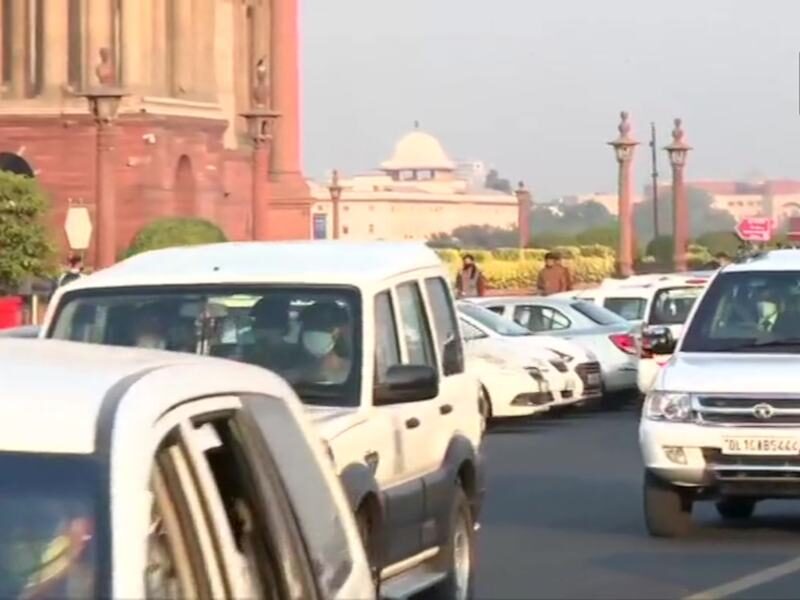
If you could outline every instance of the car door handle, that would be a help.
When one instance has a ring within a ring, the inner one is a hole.
[[[406,420],[405,423],[407,429],[412,429],[417,428],[420,424],[420,423],[419,419],[413,417]]]
[[[439,411],[442,415],[446,415],[452,413],[453,409],[452,405],[448,404],[443,404],[445,405],[440,406]]]

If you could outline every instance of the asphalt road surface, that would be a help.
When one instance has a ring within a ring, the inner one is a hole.
[[[504,599],[594,599],[707,598],[800,599],[800,501],[769,501],[758,504],[754,518],[742,524],[731,525],[720,520],[712,503],[697,503],[694,510],[695,528],[691,535],[678,541],[649,538],[642,521],[642,471],[637,442],[638,413],[631,409],[619,412],[579,413],[557,418],[539,419],[528,424],[505,423],[491,429],[485,442],[488,455],[489,485],[479,534],[477,597]]]

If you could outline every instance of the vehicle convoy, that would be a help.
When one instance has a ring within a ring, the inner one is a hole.
[[[484,424],[479,409],[480,386],[476,377],[465,370],[463,343],[445,268],[432,250],[418,243],[312,242],[228,243],[160,250],[138,255],[58,290],[50,305],[43,332],[48,337],[113,345],[142,346],[225,357],[266,367],[287,379],[305,405],[326,445],[354,510],[382,596],[403,597],[428,587],[445,597],[464,598],[471,591],[474,569],[474,535],[485,489],[480,448]]]
[[[530,366],[536,367],[550,381],[555,398],[552,406],[583,405],[595,403],[602,398],[602,380],[600,364],[592,352],[569,340],[550,336],[535,335],[527,329],[471,301],[460,301],[457,306],[463,330],[468,325],[481,334],[465,333],[471,342],[489,347],[494,352],[516,355]],[[546,366],[549,361],[552,369]]]
[[[612,312],[589,301],[563,298],[532,296],[482,297],[477,303],[508,319],[512,320],[534,333],[563,338],[574,342],[591,351],[597,358],[601,366],[604,392],[611,394],[629,394],[637,389],[636,375],[638,358],[635,338],[632,332],[634,325]]]
[[[723,519],[746,519],[752,515],[759,499],[800,497],[800,395],[796,378],[800,340],[800,251],[779,249],[721,269],[700,298],[669,361],[658,374],[652,389],[647,395],[640,426],[640,442],[645,465],[644,511],[648,530],[655,536],[677,536],[688,531],[694,502],[713,499]]]
[[[149,598],[268,598],[285,600],[375,598],[372,577],[353,515],[320,441],[290,386],[264,369],[210,358],[125,348],[109,348],[58,341],[7,339],[0,341],[0,375],[5,393],[0,397],[0,598]]]

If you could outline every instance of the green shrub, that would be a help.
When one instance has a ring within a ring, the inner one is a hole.
[[[741,242],[736,234],[730,231],[721,231],[717,232],[711,232],[703,234],[697,238],[696,243],[707,248],[712,255],[720,252],[724,252],[732,257],[736,255]]]
[[[508,260],[512,261],[519,260],[524,256],[524,250],[513,248],[499,248],[491,251],[492,257],[498,260]]]
[[[142,228],[135,236],[126,253],[128,257],[147,251],[170,247],[195,245],[224,242],[228,240],[223,231],[213,223],[199,218],[186,218],[168,217],[155,220]]]
[[[456,263],[460,261],[460,254],[458,250],[452,249],[436,249],[435,252],[443,262],[448,263]]]
[[[562,259],[574,259],[580,256],[581,254],[580,248],[577,246],[568,246],[557,246],[552,249],[555,252],[559,253]]]

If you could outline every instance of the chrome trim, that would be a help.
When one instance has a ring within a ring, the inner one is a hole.
[[[800,394],[768,394],[718,393],[714,394],[692,394],[690,404],[695,424],[708,427],[739,428],[750,428],[754,427],[775,428],[800,427],[800,408],[783,408],[775,405],[784,400],[791,400],[800,401]],[[703,398],[725,398],[745,400],[752,400],[752,405],[741,407],[715,407],[702,404]],[[702,415],[725,415],[758,418],[756,422],[749,423],[723,422],[706,421]],[[770,407],[769,417],[762,417],[756,412],[765,405]],[[782,417],[797,417],[797,422],[775,422],[771,420]]]
[[[749,463],[745,465],[718,465],[712,464],[711,466],[714,471],[719,472],[735,471],[739,472],[754,471],[784,472],[796,472],[800,477],[800,464],[796,465],[757,465]]]

